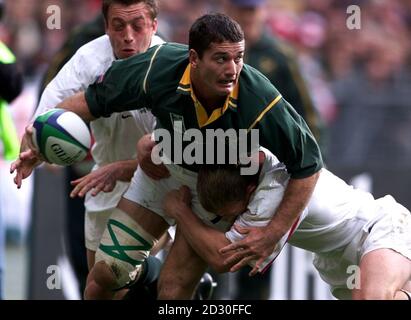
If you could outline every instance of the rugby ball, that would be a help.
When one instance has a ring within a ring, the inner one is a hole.
[[[33,143],[37,149],[48,162],[59,165],[67,166],[80,161],[86,157],[91,146],[91,134],[85,122],[75,113],[61,109],[52,109],[38,116],[37,116],[33,124]]]

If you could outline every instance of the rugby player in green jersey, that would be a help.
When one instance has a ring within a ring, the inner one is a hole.
[[[270,223],[265,228],[250,228],[247,239],[242,242],[242,247],[258,261],[256,267],[270,255],[277,243],[292,225],[308,202],[322,167],[322,158],[317,144],[306,124],[269,81],[255,69],[243,64],[243,56],[245,47],[244,36],[240,25],[224,14],[208,14],[198,18],[190,29],[189,47],[172,43],[157,46],[138,56],[115,62],[105,75],[103,80],[89,87],[86,92],[75,95],[62,102],[59,107],[75,112],[87,121],[117,112],[143,107],[150,109],[157,119],[158,128],[169,132],[172,141],[193,130],[205,137],[207,130],[255,130],[258,134],[258,143],[270,150],[286,167],[291,177],[283,199]],[[137,169],[130,186],[119,203],[116,212],[109,221],[96,256],[96,263],[91,273],[100,290],[114,290],[138,278],[141,272],[140,266],[159,237],[175,221],[166,215],[162,206],[166,193],[183,185],[189,186],[193,195],[193,209],[205,223],[221,230],[228,230],[233,222],[205,210],[196,199],[196,171],[201,163],[192,163],[174,151],[163,155],[171,160],[167,167],[171,175],[168,179],[154,180],[147,176],[141,169]],[[190,298],[207,265],[185,241],[178,240],[182,237],[177,228],[176,238],[162,271],[159,282],[159,299]],[[248,263],[246,257],[236,256],[233,271]],[[198,141],[204,148],[201,154],[205,156],[215,149],[203,141]],[[183,139],[182,153],[192,143],[191,139]],[[32,157],[34,152],[19,155],[22,160]]]

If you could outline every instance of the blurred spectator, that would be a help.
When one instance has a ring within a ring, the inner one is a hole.
[[[13,121],[7,108],[8,103],[12,102],[20,93],[22,89],[22,77],[16,65],[16,61],[15,57],[8,47],[4,43],[0,41],[0,126],[1,156],[6,160],[13,160],[18,157],[19,149],[19,141]],[[4,213],[1,209],[6,207],[0,202],[0,299],[3,299],[3,278],[5,247],[5,237],[6,227],[4,223]],[[3,0],[0,0],[0,22],[2,17],[4,6]],[[0,201],[3,202],[4,198],[0,196]]]

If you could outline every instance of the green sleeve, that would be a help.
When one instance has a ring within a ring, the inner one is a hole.
[[[321,153],[318,145],[307,125],[301,116],[283,99],[282,99],[269,110],[259,122],[255,128],[260,130],[260,144],[275,154],[286,166],[292,178],[305,178],[315,173],[321,169],[323,165]]]
[[[141,108],[151,108],[151,102],[150,95],[147,91],[148,86],[147,81],[150,69],[155,59],[157,50],[160,50],[161,46],[157,46],[150,49],[146,52],[123,60],[115,61],[102,78],[95,83],[89,86],[85,94],[87,104],[92,115],[97,118],[102,116],[107,117],[113,113],[128,110],[133,110]]]

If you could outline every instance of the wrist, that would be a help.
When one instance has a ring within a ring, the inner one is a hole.
[[[115,163],[116,180],[125,181],[127,182],[130,181],[132,177],[137,166],[135,161],[125,160],[127,161],[122,161]]]
[[[283,237],[283,236],[287,231],[288,230],[287,226],[285,226],[279,221],[274,217],[270,222],[265,228],[267,234],[274,238],[274,236],[277,240]]]

